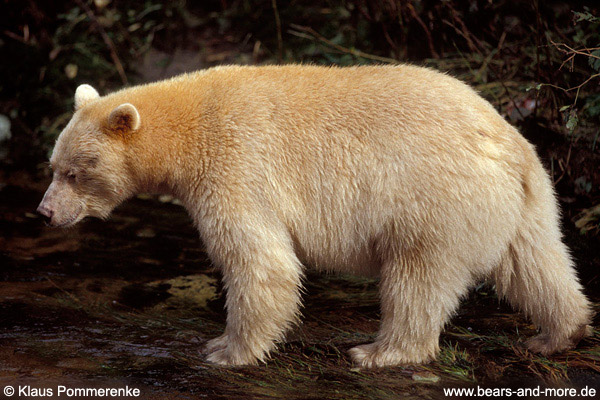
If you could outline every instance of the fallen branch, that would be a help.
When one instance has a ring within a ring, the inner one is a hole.
[[[357,57],[363,58],[390,64],[400,64],[399,61],[391,58],[374,55],[363,52],[359,50],[347,48],[334,43],[320,34],[310,27],[293,24],[289,26],[296,30],[287,30],[291,34],[303,38],[307,38],[316,39],[337,50],[343,53],[350,54]]]
[[[576,103],[580,92],[580,89],[592,80],[598,77],[600,77],[600,73],[597,73],[590,76],[590,77],[580,84],[576,86],[569,88],[564,88],[553,84],[547,83],[543,83],[538,86],[542,87],[540,86],[546,86],[554,88],[562,91],[566,93],[576,90],[575,101],[574,99],[573,105]]]
[[[571,62],[570,71],[573,71],[574,61],[576,55],[582,55],[587,57],[596,59],[600,60],[600,56],[592,54],[595,50],[600,50],[600,47],[590,48],[585,47],[580,49],[575,49],[571,47],[564,43],[557,43],[551,40],[551,44],[559,51],[569,56],[560,64],[559,70],[560,68],[561,70],[566,63]]]
[[[576,49],[572,48],[566,44],[564,43],[557,43],[551,40],[552,45],[553,45],[560,51],[564,53],[571,53],[588,56],[593,58],[600,59],[600,56],[598,56],[591,53],[597,50],[600,50],[600,47],[589,48],[585,47],[580,49]],[[567,50],[561,48],[562,45]]]
[[[588,48],[586,47],[578,49],[573,48],[564,43],[557,43],[551,40],[551,44],[559,51],[569,56],[559,65],[561,70],[566,63],[571,62],[570,70],[572,71],[573,69],[574,60],[575,56],[580,55],[600,60],[600,56],[591,53],[600,49],[600,47]],[[575,97],[571,107],[575,106],[582,88],[593,79],[600,77],[600,72],[591,75],[584,81],[578,85],[569,88],[565,88],[551,83],[539,83],[538,88],[545,86],[560,90],[565,93],[576,91]]]

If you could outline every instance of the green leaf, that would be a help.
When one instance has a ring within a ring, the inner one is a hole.
[[[596,57],[588,57],[588,62],[591,68],[592,68],[596,71],[600,72],[600,58],[594,58],[597,57],[600,57],[600,49],[598,49],[593,52],[590,54]]]
[[[591,117],[595,117],[599,115],[600,115],[600,94],[595,94],[597,95],[591,95],[588,97],[586,99],[584,108],[587,116]]]
[[[576,127],[578,123],[578,118],[574,111],[572,110],[566,123],[566,127],[568,130],[568,131],[572,133]]]
[[[600,204],[593,207],[583,210],[575,222],[575,226],[580,229],[581,233],[585,233],[593,229],[598,226],[600,218]]]
[[[571,105],[564,105],[566,106],[562,106],[559,110],[561,112],[565,111],[571,107]]]
[[[600,18],[596,17],[590,13],[586,11],[584,12],[579,12],[573,11],[574,14],[576,18],[575,22],[586,21],[594,22],[599,21],[600,21]]]

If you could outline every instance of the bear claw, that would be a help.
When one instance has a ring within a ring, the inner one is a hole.
[[[539,353],[545,356],[565,350],[573,348],[584,338],[591,335],[591,328],[585,324],[578,329],[567,339],[560,341],[553,340],[553,338],[546,334],[540,334],[531,338],[525,342],[525,345],[530,352]]]
[[[227,334],[222,334],[222,335],[208,341],[204,347],[202,353],[207,355],[221,349],[223,349],[226,347],[229,340]]]
[[[380,367],[427,363],[433,359],[436,352],[434,345],[432,348],[426,347],[418,349],[416,348],[411,351],[380,342],[376,342],[368,344],[360,345],[350,349],[349,352],[354,364],[360,368],[376,368]]]

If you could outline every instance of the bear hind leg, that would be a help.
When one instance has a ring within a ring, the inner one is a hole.
[[[542,332],[527,341],[526,345],[531,351],[547,355],[574,347],[582,339],[590,334],[591,309],[575,274],[574,268],[566,247],[559,238],[558,234],[548,235],[553,230],[545,230],[536,235],[532,230],[535,225],[530,224],[516,235],[494,273],[497,293],[514,307],[524,312]]]
[[[409,259],[405,258],[384,262],[381,274],[380,290],[382,319],[379,333],[374,343],[354,347],[349,352],[354,363],[360,367],[369,368],[396,365],[425,363],[434,359],[439,349],[439,336],[443,327],[458,306],[461,298],[466,294],[471,277],[458,275],[458,270],[449,262],[440,257],[435,261],[430,257]]]

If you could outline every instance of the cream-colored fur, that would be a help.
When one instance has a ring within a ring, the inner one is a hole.
[[[58,140],[51,160],[55,178],[39,209],[56,225],[70,225],[89,215],[104,217],[120,202],[140,191],[168,192],[180,198],[196,224],[212,261],[221,268],[227,295],[227,324],[224,334],[206,344],[207,360],[220,364],[252,364],[264,359],[297,319],[304,266],[380,276],[382,323],[376,342],[351,349],[353,362],[364,367],[427,362],[436,356],[440,332],[472,284],[483,277],[493,275],[500,295],[527,314],[542,332],[529,343],[531,349],[547,354],[573,346],[586,333],[591,314],[559,230],[558,211],[552,185],[532,146],[472,89],[453,78],[428,69],[410,66],[383,66],[340,68],[308,66],[234,67],[215,68],[152,84],[128,88],[100,98],[90,86],[76,91],[77,112]]]

